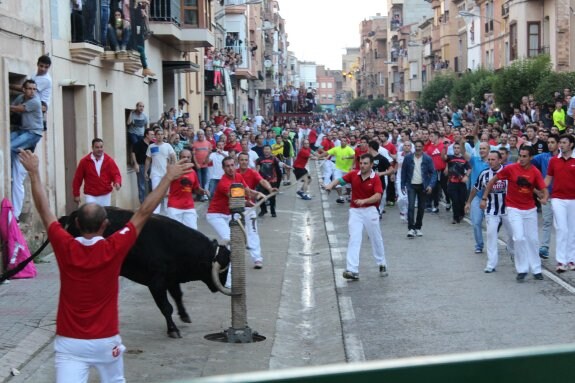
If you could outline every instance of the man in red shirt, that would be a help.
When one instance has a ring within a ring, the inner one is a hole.
[[[228,152],[233,149],[236,153],[242,152],[242,148],[241,143],[237,140],[237,136],[235,132],[232,131],[228,136],[227,142],[226,143],[223,150]]]
[[[326,185],[330,183],[334,174],[335,170],[335,165],[334,163],[335,159],[333,156],[327,158],[322,165],[323,171],[322,178],[323,176],[323,184]],[[334,147],[335,133],[334,131],[330,131],[323,139],[321,143],[318,147],[318,153],[320,154],[328,151]]]
[[[541,272],[541,262],[538,252],[539,243],[538,232],[537,210],[532,193],[537,189],[540,202],[546,204],[548,196],[548,191],[542,176],[538,169],[531,164],[532,151],[530,147],[525,146],[520,148],[518,162],[505,167],[496,174],[489,182],[485,188],[480,206],[484,210],[487,204],[487,198],[494,184],[499,180],[508,180],[508,187],[505,202],[508,214],[508,220],[514,241],[515,259],[515,266],[518,274],[516,278],[517,282],[523,282],[529,271],[533,273],[535,279],[542,280],[543,276]]]
[[[191,165],[180,163],[169,166],[166,174],[157,187],[146,198],[125,227],[106,238],[102,236],[108,224],[105,209],[96,203],[83,204],[78,211],[77,224],[82,236],[74,239],[59,223],[56,217],[51,211],[38,170],[39,158],[29,151],[21,151],[19,156],[21,162],[30,175],[32,194],[36,208],[46,229],[55,254],[60,272],[60,291],[56,326],[55,351],[57,382],[87,382],[90,368],[94,367],[99,371],[102,382],[124,382],[123,361],[122,355],[125,348],[119,335],[118,297],[120,272],[123,261],[143,228],[147,220],[166,193],[171,182],[191,170]]]
[[[359,170],[360,168],[361,157],[363,154],[367,154],[369,150],[368,145],[369,138],[366,136],[362,136],[360,139],[359,143],[355,149],[355,156],[353,170]]]
[[[432,197],[429,202],[433,205],[429,206],[431,212],[438,213],[439,202],[442,189],[443,191],[447,205],[450,210],[450,199],[447,190],[447,175],[443,173],[446,167],[446,163],[443,158],[444,155],[447,149],[442,142],[439,142],[439,135],[437,131],[433,131],[429,134],[430,142],[425,151],[432,159],[436,173],[437,181],[432,192]]]
[[[193,193],[204,196],[209,197],[209,191],[202,188],[199,183],[198,176],[195,171],[191,171],[171,183],[169,191],[167,213],[169,217],[193,229],[197,230],[197,215],[193,197]],[[184,160],[184,163],[192,163],[192,152],[188,149],[183,149],[180,153],[180,160]]]
[[[311,177],[308,172],[306,168],[308,161],[310,157],[317,159],[312,151],[309,139],[304,139],[302,143],[302,147],[299,151],[293,165],[294,173],[297,181],[302,181],[302,187],[295,193],[300,197],[305,200],[311,200],[311,197],[307,193],[309,185],[311,181]]]
[[[118,167],[113,159],[104,153],[104,145],[103,140],[99,138],[92,139],[92,152],[81,159],[76,170],[73,181],[73,192],[74,200],[78,205],[80,202],[80,187],[84,182],[84,192],[86,203],[96,203],[102,206],[111,206],[111,194],[113,189],[118,190],[120,189],[122,181],[121,175]]]
[[[231,185],[238,183],[243,184],[246,191],[246,195],[256,199],[266,198],[263,194],[250,188],[240,174],[236,172],[236,166],[234,158],[228,156],[222,160],[222,165],[224,173],[217,186],[207,211],[206,218],[207,222],[211,225],[223,242],[229,243],[230,239],[230,229],[229,225],[231,218],[231,214],[229,206],[229,198]],[[231,266],[227,275],[226,287],[231,288]]]
[[[252,208],[248,208],[245,212],[246,229],[247,239],[247,244],[255,269],[261,269],[263,266],[263,259],[261,253],[261,248],[259,235],[257,227],[257,216],[256,211]],[[255,190],[258,186],[263,188],[270,193],[277,191],[278,189],[271,186],[269,182],[264,179],[258,172],[249,167],[249,155],[243,152],[238,155],[239,167],[238,172],[242,177],[247,185],[251,190]]]
[[[349,238],[346,271],[342,274],[345,279],[359,280],[359,257],[361,248],[362,232],[365,229],[371,242],[373,254],[379,268],[379,272],[383,276],[387,275],[387,267],[385,258],[384,245],[379,220],[378,207],[383,194],[383,187],[380,179],[372,169],[373,163],[373,157],[369,154],[363,154],[360,160],[360,171],[352,170],[339,179],[333,181],[324,188],[329,191],[338,184],[344,185],[348,183],[352,184],[352,197],[348,222]]]
[[[559,156],[551,158],[545,179],[546,186],[552,184],[551,199],[551,203],[553,211],[553,219],[556,232],[556,249],[557,271],[575,270],[575,153],[574,151],[575,139],[573,135],[565,134],[560,136],[559,145],[561,152]]]

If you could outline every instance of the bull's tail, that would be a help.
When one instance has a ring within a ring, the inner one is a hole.
[[[27,264],[34,260],[46,247],[48,245],[49,241],[47,238],[42,245],[30,256],[13,268],[4,272],[4,273],[0,275],[0,283],[4,282],[5,280],[9,279],[19,272],[25,268]]]

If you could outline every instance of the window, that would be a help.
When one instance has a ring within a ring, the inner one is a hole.
[[[494,14],[493,10],[494,8],[493,3],[488,1],[485,6],[485,33],[493,32],[494,22],[493,17],[494,19]]]
[[[333,87],[333,83],[329,82],[327,84],[327,88],[330,89],[334,88]]]
[[[539,55],[540,51],[541,32],[540,23],[538,22],[527,22],[528,38],[528,49],[527,53],[528,57],[533,57]]]
[[[379,86],[385,86],[385,76],[383,72],[379,72],[378,74],[379,80]]]
[[[325,82],[321,82],[321,88],[324,89],[326,88],[326,83]]]
[[[184,24],[194,26],[199,26],[199,13],[198,0],[184,0],[182,10],[183,14],[183,18]]]
[[[333,95],[332,94],[328,94],[327,98],[331,100],[332,98],[333,100]]]
[[[509,59],[512,61],[517,59],[517,25],[518,24],[514,23],[510,25],[509,30],[510,47],[509,48]]]

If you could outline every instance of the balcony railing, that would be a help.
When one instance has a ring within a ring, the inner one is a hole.
[[[82,11],[73,9],[71,15],[71,43],[80,43],[84,42],[100,46],[104,46],[107,41],[103,41],[107,33],[107,27],[110,11],[109,7],[106,9],[102,9],[101,0],[95,0],[84,3]]]
[[[181,23],[181,7],[180,0],[155,0],[151,2],[150,9],[149,17],[150,21],[163,22],[171,22],[179,26]]]

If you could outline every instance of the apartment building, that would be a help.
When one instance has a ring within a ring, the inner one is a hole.
[[[326,70],[325,65],[318,65],[316,68],[316,80],[318,86],[316,92],[317,104],[322,106],[323,110],[335,112],[337,89],[336,79],[334,75],[334,71]]]
[[[360,66],[359,77],[356,77],[357,85],[357,92],[359,97],[364,97],[368,99],[387,98],[388,94],[387,79],[388,41],[388,17],[377,14],[360,23],[360,45],[359,64]]]
[[[356,79],[359,74],[360,62],[360,48],[346,48],[346,53],[342,55],[342,94],[341,101],[342,105],[348,105],[351,100],[357,97],[357,83]]]

